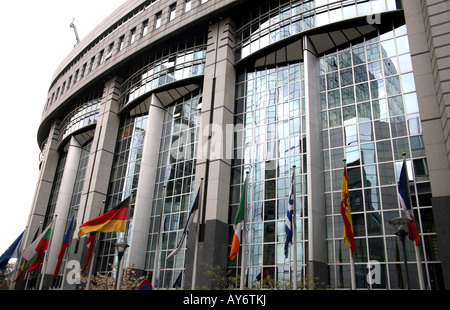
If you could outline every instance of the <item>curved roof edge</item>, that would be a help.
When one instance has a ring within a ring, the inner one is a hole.
[[[57,68],[54,73],[51,80],[51,86],[56,78],[57,80],[59,74],[85,49],[103,33],[109,28],[117,22],[123,17],[130,13],[134,9],[147,1],[145,0],[127,0],[126,2],[116,9],[109,15],[104,19],[79,42],[73,49],[64,59]]]

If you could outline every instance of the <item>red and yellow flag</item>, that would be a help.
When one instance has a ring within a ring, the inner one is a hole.
[[[129,202],[129,197],[117,205],[114,209],[109,211],[102,215],[92,219],[79,226],[78,238],[86,234],[93,232],[124,232],[126,228],[126,224],[128,212]]]
[[[342,183],[341,202],[341,215],[343,216],[344,228],[343,240],[346,246],[350,248],[352,252],[356,255],[356,249],[353,232],[353,227],[351,213],[349,194],[348,188],[347,171],[346,165],[344,162],[344,171]]]

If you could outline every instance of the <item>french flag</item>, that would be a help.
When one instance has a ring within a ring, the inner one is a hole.
[[[409,182],[407,173],[406,163],[404,159],[402,166],[398,184],[398,190],[400,198],[400,203],[404,212],[405,212],[408,218],[412,220],[408,227],[408,233],[409,239],[415,241],[417,247],[420,243],[420,236],[418,231],[415,225],[414,220],[409,191]]]
[[[289,196],[287,213],[285,223],[285,229],[286,237],[284,250],[285,254],[285,257],[288,258],[289,247],[292,243],[293,233],[293,221],[292,216],[293,218],[294,204],[294,195],[293,191],[294,187],[294,174],[293,172],[290,187],[290,191]]]

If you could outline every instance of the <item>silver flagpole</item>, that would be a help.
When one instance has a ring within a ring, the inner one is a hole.
[[[92,256],[88,258],[92,261],[89,262],[89,267],[88,278],[86,286],[86,290],[89,290],[92,276],[93,267],[94,263],[93,264],[94,259],[97,255],[97,252],[98,237],[97,235],[94,241],[93,250],[91,254]],[[102,212],[105,213],[105,200],[103,200],[103,203]]]
[[[156,289],[156,279],[158,264],[158,260],[160,243],[160,239],[162,223],[162,220],[164,212],[165,203],[166,185],[163,185],[163,193],[161,209],[160,214],[159,225],[157,237],[156,248],[155,256],[154,260],[152,277],[152,281],[151,281],[153,289]]]
[[[68,246],[64,254],[65,264],[64,262],[63,275],[60,289],[63,290],[65,278],[66,278],[66,272],[67,260],[70,249],[71,244],[73,239],[73,235],[75,230],[77,219],[78,208],[75,208],[75,210],[73,216],[74,220],[73,224],[70,238]]]
[[[240,284],[240,290],[244,290],[245,267],[245,261],[246,241],[246,225],[247,205],[247,188],[246,188],[245,188],[244,209],[244,218],[242,232],[242,258],[241,263]],[[247,179],[246,187],[248,186],[248,177],[249,171],[246,171],[246,181]]]
[[[202,218],[202,194],[203,178],[201,178],[200,189],[198,206],[197,217],[196,234],[195,241],[194,254],[192,274],[192,280],[191,289],[195,290],[196,280],[197,267],[198,253],[198,248],[200,232],[200,221]]]
[[[52,226],[51,229],[52,229],[50,238],[47,250],[44,251],[44,263],[42,268],[42,272],[40,281],[39,290],[42,290],[43,284],[43,282],[45,275],[48,259],[48,250],[51,246],[51,244],[53,236],[54,228],[56,223],[57,215],[55,214],[52,222]]]
[[[420,251],[419,246],[416,245],[414,239],[414,245],[416,257],[417,267],[418,271],[418,275],[420,287],[421,291],[425,289],[425,285],[423,277],[423,272],[421,262]],[[406,172],[407,176],[407,181],[408,197],[410,201],[411,207],[411,214],[413,214],[413,209],[411,196],[409,182],[408,170],[406,164],[406,153],[402,152],[403,161],[403,165],[405,165]],[[415,186],[415,179],[413,176],[413,182]]]
[[[292,217],[293,221],[292,226],[293,232],[293,270],[293,290],[297,290],[297,240],[296,219],[296,199],[295,178],[295,173],[296,165],[293,165],[293,180],[292,184],[293,190],[292,188],[293,196],[293,212]]]
[[[116,290],[120,290],[121,285],[122,281],[123,271],[123,264],[124,260],[123,257],[128,246],[128,233],[131,223],[130,219],[129,221],[129,216],[131,211],[131,207],[133,199],[134,190],[132,189],[131,189],[129,198],[130,198],[128,207],[127,212],[126,222],[124,235],[123,238],[122,249],[123,247],[122,253],[119,252],[119,248],[117,246],[120,242],[116,242],[116,246],[118,250],[119,261],[118,264],[118,269],[116,281]],[[119,239],[118,237],[117,240]]]

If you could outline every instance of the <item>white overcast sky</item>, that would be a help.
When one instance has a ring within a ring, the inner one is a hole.
[[[81,41],[96,26],[102,22],[106,17],[122,4],[126,0],[32,0],[14,1],[0,0],[0,133],[1,137],[0,168],[0,248],[0,256],[24,229],[27,222],[39,174],[39,148],[37,142],[37,132],[52,77],[61,62],[73,48],[76,42],[74,32],[69,26],[74,17]]]

